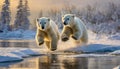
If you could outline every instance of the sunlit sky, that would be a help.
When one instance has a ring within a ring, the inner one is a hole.
[[[109,1],[115,1],[116,3],[119,2],[120,4],[120,1],[118,0],[28,0],[31,14],[30,19],[35,19],[38,15],[41,9],[46,10],[52,8],[59,8],[63,7],[64,3],[65,5],[70,4],[71,5],[72,4],[78,7],[82,7],[88,4],[93,4],[97,2],[97,1],[101,1],[98,3],[102,4],[105,3]],[[10,0],[11,7],[10,5],[11,10],[10,8],[12,15],[12,22],[15,20],[13,19],[15,16],[17,10],[16,9],[17,6],[19,2],[19,0]],[[1,12],[1,7],[3,3],[4,0],[0,0],[0,10]]]

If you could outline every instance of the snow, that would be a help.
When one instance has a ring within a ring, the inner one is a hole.
[[[77,49],[80,50],[84,52],[105,52],[103,53],[107,52],[111,52],[117,50],[119,50],[120,48],[120,46],[114,46],[108,45],[96,44],[92,44],[87,46],[83,46]]]
[[[24,57],[29,57],[35,55],[40,55],[42,54],[37,52],[39,51],[35,49],[33,50],[34,49],[22,48],[0,48],[0,63],[3,62],[7,62],[18,61],[23,60]]]
[[[120,40],[120,34],[118,32],[117,34],[109,36],[108,39],[115,40]]]
[[[2,32],[4,33],[0,33],[0,39],[34,39],[36,32],[32,30],[26,30],[18,29],[20,30],[10,31],[9,31],[6,33]]]

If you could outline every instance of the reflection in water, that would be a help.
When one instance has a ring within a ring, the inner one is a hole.
[[[88,69],[87,66],[88,65],[87,58],[81,58],[77,59],[73,58],[71,61],[67,59],[66,58],[63,62],[64,66],[64,69]]]
[[[50,54],[49,56],[43,56],[43,57],[38,59],[39,61],[39,69],[60,69],[60,63],[59,65],[60,61],[58,60],[58,56],[54,54]]]
[[[25,47],[29,48],[29,43],[27,42],[15,42],[13,46],[16,47],[14,46],[21,47]]]
[[[11,43],[6,40],[7,41],[2,40],[4,41],[0,42],[0,47],[8,47],[10,44]]]
[[[120,65],[120,59],[119,59],[120,57],[106,57],[90,58],[69,58],[63,57],[66,55],[59,55],[53,54],[49,54],[49,55],[37,57],[32,58],[28,58],[21,62],[13,65],[11,65],[8,67],[5,68],[12,69],[111,69],[116,66]]]
[[[38,48],[38,46],[37,46],[35,41],[27,41],[21,40],[23,41],[19,40],[15,40],[11,42],[10,40],[1,40],[0,43],[0,47],[16,47],[29,48]]]

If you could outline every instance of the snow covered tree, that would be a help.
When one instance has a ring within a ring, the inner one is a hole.
[[[28,17],[30,14],[28,5],[28,1],[26,0],[25,1],[25,5],[23,5],[23,1],[21,0],[19,2],[19,4],[17,8],[18,10],[17,9],[16,19],[14,25],[15,29],[25,29],[23,30],[29,29],[30,22],[28,18]]]
[[[10,14],[11,14],[9,7],[10,5],[10,1],[9,0],[5,0],[3,6],[2,5],[1,17],[0,16],[1,20],[0,25],[0,29],[5,32],[9,31],[10,29],[10,22],[11,18]]]
[[[25,0],[25,3],[23,8],[24,20],[24,26],[23,24],[24,29],[29,29],[30,23],[29,19],[30,13],[30,11],[28,5],[28,0]]]
[[[23,1],[21,0],[19,2],[19,4],[17,8],[18,9],[17,12],[15,19],[16,18],[14,25],[15,29],[20,28],[21,28],[23,21]]]

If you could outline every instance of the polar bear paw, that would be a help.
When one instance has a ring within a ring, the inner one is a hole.
[[[43,41],[39,42],[39,45],[41,45],[45,42]]]
[[[63,39],[62,37],[62,41],[66,41],[70,39],[68,37],[64,37]]]
[[[72,36],[73,39],[78,40],[78,38],[74,36]]]

